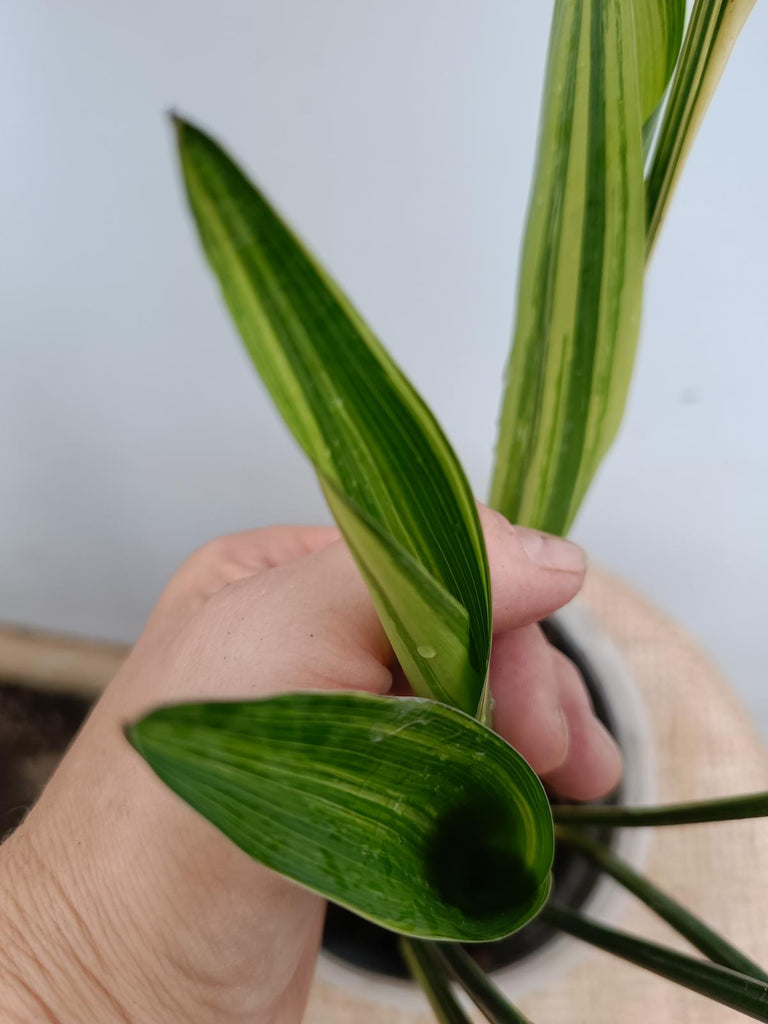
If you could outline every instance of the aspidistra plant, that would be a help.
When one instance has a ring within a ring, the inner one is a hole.
[[[639,333],[644,265],[668,208],[670,195],[739,31],[755,0],[696,0],[680,51],[686,0],[556,0],[550,45],[537,164],[524,244],[514,342],[508,367],[490,502],[513,521],[563,534],[569,530],[597,469],[615,437],[623,415]],[[654,128],[671,77],[669,95],[654,144]],[[650,166],[644,182],[643,165]]]
[[[761,968],[584,832],[587,825],[670,824],[768,814],[768,794],[673,808],[559,808],[553,813],[540,782],[522,757],[493,732],[488,682],[492,609],[487,558],[475,502],[459,461],[430,411],[338,286],[229,155],[199,128],[175,118],[184,183],[201,242],[247,350],[284,420],[315,468],[324,495],[352,553],[415,697],[394,699],[357,694],[300,693],[253,702],[196,704],[162,708],[126,729],[129,739],[163,781],[251,856],[297,882],[403,936],[403,956],[441,1021],[467,1021],[452,984],[460,985],[490,1022],[526,1022],[458,944],[505,937],[542,912],[550,924],[761,1020],[768,1020],[768,978]],[[514,341],[507,377],[491,502],[511,520],[565,534],[621,421],[638,337],[645,263],[692,139],[734,39],[752,4],[749,0],[696,0],[684,40],[685,0],[556,0],[543,102],[542,127],[523,253]],[[688,957],[612,930],[548,902],[555,836],[605,870],[687,937],[708,959]]]
[[[203,245],[247,348],[284,419],[313,464],[330,507],[357,562],[400,663],[418,697],[396,700],[334,694],[300,694],[247,704],[161,708],[129,730],[129,737],[158,775],[255,858],[329,898],[403,934],[469,941],[503,937],[533,918],[547,899],[553,855],[553,824],[544,789],[523,758],[488,728],[490,705],[487,682],[491,631],[491,600],[487,557],[476,505],[459,462],[430,412],[337,286],[223,149],[196,127],[177,119],[176,128],[186,190]],[[437,849],[453,829],[474,837],[450,883],[442,884]],[[488,888],[472,889],[479,858],[499,883],[493,908],[488,907]],[[345,850],[367,849],[357,870],[335,870]],[[307,826],[315,838],[317,857],[307,856]]]

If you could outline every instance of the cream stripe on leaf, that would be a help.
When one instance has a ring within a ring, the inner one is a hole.
[[[618,429],[630,379],[639,328],[644,260],[644,218],[642,121],[632,0],[557,0],[550,43],[537,162],[524,244],[513,347],[508,367],[490,503],[513,521],[561,534],[568,531],[595,471]]]
[[[666,213],[673,190],[710,101],[716,89],[737,38],[756,0],[695,0],[656,144],[647,182],[647,248],[651,251]]]
[[[453,704],[472,714],[485,710],[491,623],[490,586],[484,542],[473,496],[461,466],[433,416],[336,285],[237,166],[212,139],[188,123],[177,121],[179,149],[187,192],[203,246],[246,347],[286,423],[319,473],[340,525],[361,566],[389,636],[415,690]]]

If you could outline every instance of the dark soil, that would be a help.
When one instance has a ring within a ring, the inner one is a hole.
[[[43,788],[84,719],[90,707],[89,701],[79,697],[30,689],[10,682],[1,682],[0,687],[0,838],[5,836],[18,825]]]

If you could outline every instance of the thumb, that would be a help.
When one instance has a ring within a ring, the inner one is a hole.
[[[205,634],[220,646],[216,659],[227,668],[221,680],[228,692],[253,693],[255,665],[271,665],[270,678],[262,678],[257,689],[263,694],[301,688],[355,688],[386,694],[391,686],[394,655],[362,577],[344,541],[339,540],[259,575],[235,581],[213,597],[204,608]],[[480,513],[488,550],[492,584],[495,634],[504,634],[541,619],[569,601],[582,586],[586,563],[582,549],[560,538],[511,525],[502,515],[481,506]],[[203,623],[197,622],[195,632],[200,636]]]
[[[361,574],[344,542],[340,540],[273,570],[258,580],[244,580],[230,588],[223,601],[232,605],[232,619],[242,619],[242,609],[268,585],[271,600],[260,620],[260,644],[283,649],[282,660],[289,658],[295,675],[294,687],[351,688],[386,693],[392,684],[393,653]],[[543,618],[572,599],[582,585],[587,561],[583,549],[561,538],[512,525],[501,515],[480,505],[480,513],[487,546],[491,575],[495,634],[505,634]],[[275,691],[292,685],[287,679]]]
[[[585,552],[577,545],[557,536],[510,524],[501,514],[481,505],[479,510],[487,547],[491,578],[494,614],[493,631],[500,634],[539,621],[569,602],[581,589],[587,565]]]

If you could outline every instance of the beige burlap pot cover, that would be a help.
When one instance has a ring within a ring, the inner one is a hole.
[[[768,788],[768,752],[730,689],[686,633],[625,586],[595,571],[591,572],[583,598],[608,630],[632,671],[646,705],[656,749],[657,789],[661,801],[700,799]],[[649,876],[759,962],[768,963],[768,819],[652,830],[645,871]],[[613,1024],[617,1021],[662,1024],[727,1024],[747,1018],[612,957],[571,940],[566,945],[561,973],[539,990],[529,991],[518,1003],[536,1024]],[[386,995],[367,996],[364,975],[351,991],[328,981],[320,970],[313,988],[304,1024],[425,1024],[434,1020],[426,1006],[388,1005]],[[619,918],[621,926],[682,950],[691,950],[672,930],[633,899],[626,898]]]

